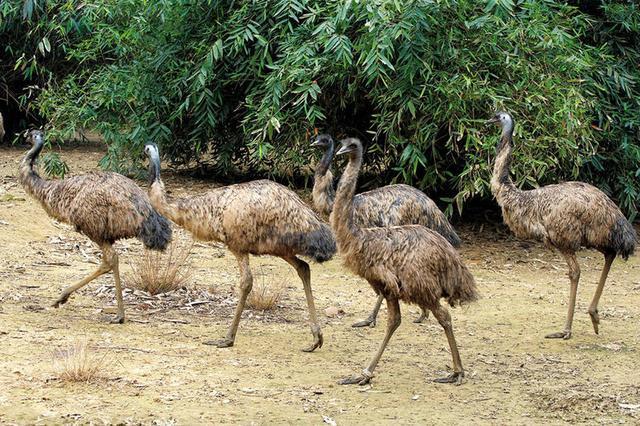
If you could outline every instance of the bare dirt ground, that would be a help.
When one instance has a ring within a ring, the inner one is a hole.
[[[52,222],[37,203],[26,196],[15,178],[23,148],[0,149],[0,424],[116,423],[121,424],[269,423],[346,424],[485,424],[640,423],[640,259],[616,260],[602,298],[600,335],[594,335],[587,311],[603,261],[598,252],[582,251],[579,256],[582,272],[572,340],[544,340],[544,334],[560,330],[564,323],[569,289],[565,265],[559,256],[534,243],[517,241],[495,226],[459,226],[463,242],[461,252],[476,279],[483,298],[472,306],[451,310],[467,378],[462,386],[435,384],[430,379],[446,374],[452,363],[443,331],[433,319],[419,325],[410,321],[418,315],[418,307],[403,305],[404,321],[386,350],[371,387],[339,386],[336,380],[361,370],[382,340],[386,318],[384,307],[376,328],[352,329],[349,324],[366,316],[375,298],[367,283],[342,269],[340,259],[312,267],[312,281],[325,338],[324,347],[310,354],[299,351],[311,341],[304,292],[295,272],[280,258],[251,258],[256,280],[285,286],[285,296],[271,312],[245,311],[235,347],[221,350],[201,343],[224,335],[234,308],[233,287],[237,279],[236,261],[226,250],[207,244],[195,244],[192,259],[194,271],[188,289],[163,298],[127,292],[127,324],[107,324],[114,305],[112,275],[103,276],[72,297],[60,310],[49,307],[62,289],[92,271],[98,259],[94,245],[68,227]],[[101,379],[88,383],[61,382],[53,354],[86,339],[92,354],[104,360]],[[100,148],[74,148],[61,153],[74,174],[97,168]],[[165,183],[175,193],[204,191],[210,184],[166,174]],[[142,251],[138,241],[118,242],[125,286],[130,265]],[[327,307],[337,307],[345,312],[330,319],[325,313]]]

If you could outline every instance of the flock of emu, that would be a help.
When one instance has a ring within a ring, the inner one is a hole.
[[[461,241],[444,215],[425,194],[407,185],[391,185],[356,195],[357,181],[363,159],[363,149],[359,139],[345,138],[336,153],[333,139],[327,135],[316,136],[312,145],[324,149],[324,154],[316,169],[313,196],[314,207],[321,215],[330,215],[328,224],[290,189],[269,180],[260,180],[217,188],[201,195],[174,199],[167,198],[161,176],[158,148],[152,143],[144,148],[149,160],[150,191],[148,195],[133,181],[116,173],[95,172],[60,180],[45,180],[38,175],[35,164],[44,144],[44,134],[35,129],[28,134],[32,146],[20,165],[19,179],[26,191],[39,201],[49,215],[71,225],[99,245],[103,254],[99,268],[87,277],[63,290],[53,307],[66,303],[71,294],[97,277],[110,271],[114,272],[117,315],[112,322],[123,323],[125,318],[117,254],[112,245],[119,239],[137,237],[148,249],[163,250],[171,240],[171,221],[187,230],[197,239],[224,243],[237,259],[240,272],[239,298],[235,314],[224,339],[204,343],[220,347],[233,346],[244,306],[253,282],[248,255],[271,255],[283,258],[296,270],[303,284],[308,305],[313,342],[305,351],[312,351],[323,346],[323,336],[314,305],[309,266],[299,255],[324,263],[339,251],[347,268],[367,280],[379,297],[369,318],[352,326],[374,326],[382,300],[386,300],[388,311],[387,330],[381,346],[362,373],[342,380],[342,384],[368,384],[391,337],[401,322],[399,301],[415,304],[422,309],[421,321],[431,312],[445,331],[453,360],[453,373],[436,382],[461,384],[464,373],[449,314],[441,299],[453,306],[474,301],[478,298],[475,281],[456,249]],[[491,189],[501,208],[505,222],[518,237],[536,239],[559,251],[568,263],[571,284],[568,315],[564,329],[545,337],[570,339],[580,269],[574,253],[581,247],[593,248],[603,253],[606,261],[589,312],[596,334],[599,326],[598,303],[612,262],[617,255],[626,259],[633,253],[637,240],[635,230],[616,205],[600,190],[582,182],[570,182],[524,191],[514,185],[509,176],[514,122],[510,114],[500,111],[488,123],[497,123],[503,129],[496,153]],[[347,155],[349,160],[336,189],[330,167],[334,155]]]

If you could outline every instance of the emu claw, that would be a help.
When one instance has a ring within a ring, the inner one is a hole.
[[[51,306],[54,308],[58,308],[62,305],[66,303],[68,300],[70,295],[68,294],[63,293]]]
[[[353,328],[365,327],[369,327],[374,328],[376,325],[376,319],[371,317],[368,317],[367,319],[357,322],[353,324],[352,325]]]
[[[589,315],[590,315],[595,334],[599,334],[599,327],[598,327],[600,322],[599,315],[597,310],[593,311],[589,311]]]
[[[110,321],[110,324],[122,324],[125,322],[125,318],[124,315],[118,315]]]
[[[323,337],[321,332],[314,332],[314,343],[310,346],[306,348],[303,348],[302,351],[308,353],[312,352],[316,349],[322,347],[323,343]]]
[[[433,381],[437,383],[451,383],[457,386],[461,385],[464,377],[464,372],[454,372],[448,376],[443,378],[434,379]]]
[[[373,375],[366,370],[363,370],[363,374],[354,376],[350,376],[338,381],[338,384],[343,385],[357,384],[361,386],[364,385],[369,384]]]
[[[422,311],[421,315],[412,322],[417,323],[422,323],[427,319],[429,315],[428,312]]]
[[[229,339],[224,338],[226,339],[206,341],[202,344],[213,346],[220,348],[232,347],[234,345],[234,341]]]
[[[545,336],[545,338],[550,339],[558,339],[562,338],[562,339],[566,340],[570,339],[572,334],[570,330],[567,330],[563,331],[549,334]]]

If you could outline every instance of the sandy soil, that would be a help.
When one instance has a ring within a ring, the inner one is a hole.
[[[325,338],[324,347],[310,354],[299,351],[311,341],[304,292],[294,270],[278,258],[252,258],[256,281],[285,286],[285,295],[275,310],[268,312],[245,310],[235,348],[219,349],[203,345],[202,341],[223,336],[232,313],[237,269],[232,255],[207,243],[193,247],[193,273],[188,290],[161,299],[130,292],[126,295],[128,323],[121,325],[107,324],[114,305],[112,275],[103,276],[78,293],[61,309],[48,308],[61,289],[94,269],[98,253],[89,241],[68,227],[52,222],[38,204],[26,196],[16,181],[16,171],[23,149],[3,148],[0,157],[0,424],[116,423],[121,424],[268,423],[495,424],[640,423],[640,258],[615,262],[601,301],[601,335],[595,335],[586,312],[603,263],[597,252],[581,251],[582,279],[571,341],[545,340],[544,334],[562,329],[569,289],[566,268],[559,256],[536,244],[514,240],[504,229],[481,225],[459,227],[463,241],[462,254],[475,277],[484,299],[471,306],[450,311],[468,378],[461,387],[433,383],[430,379],[446,374],[451,362],[444,332],[432,318],[420,326],[410,321],[419,313],[416,307],[403,305],[404,319],[382,359],[371,387],[337,386],[339,378],[360,371],[382,340],[386,318],[384,307],[376,328],[352,329],[349,324],[366,316],[375,299],[367,283],[342,269],[340,259],[312,267],[312,281]],[[55,353],[87,340],[91,354],[103,361],[102,378],[89,383],[61,382]],[[98,147],[62,151],[74,174],[93,169],[101,155]],[[141,255],[141,245],[134,240],[118,243],[125,285],[131,262]],[[166,174],[166,184],[177,193],[203,191],[209,184]],[[330,319],[324,312],[331,306],[345,312]],[[205,303],[188,305],[200,297]]]

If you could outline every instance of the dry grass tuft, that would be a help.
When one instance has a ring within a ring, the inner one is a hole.
[[[152,295],[174,291],[184,287],[191,276],[192,272],[192,268],[189,260],[194,242],[181,244],[174,240],[164,252],[145,250],[142,256],[134,262],[130,264],[132,271],[128,278],[129,286],[133,288],[145,291]]]
[[[70,347],[54,351],[54,366],[58,373],[58,378],[64,382],[82,382],[84,383],[96,381],[104,378],[103,373],[107,365],[106,358],[106,354],[100,357],[91,353],[87,340],[82,340],[76,342]]]
[[[283,284],[279,284],[266,285],[264,281],[258,283],[254,283],[252,290],[247,298],[247,306],[251,309],[264,311],[274,309],[282,297],[284,293],[285,286]]]

